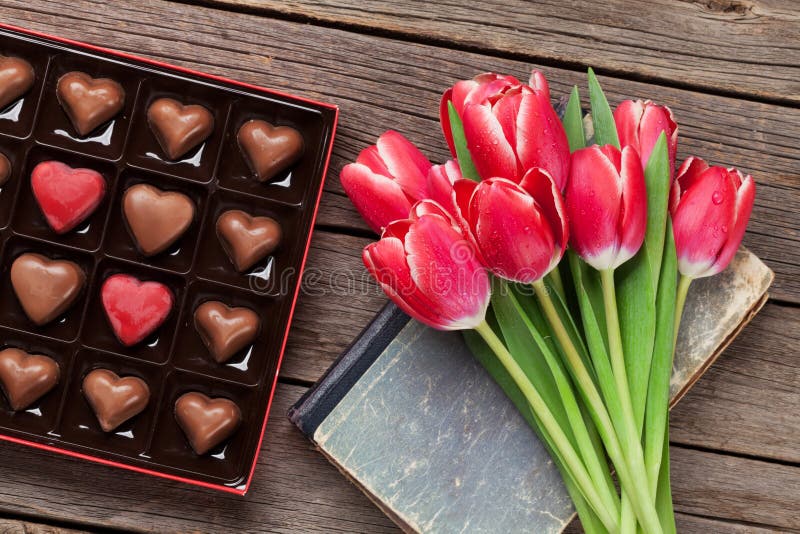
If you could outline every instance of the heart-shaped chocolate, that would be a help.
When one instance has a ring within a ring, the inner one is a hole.
[[[31,186],[38,205],[51,228],[58,234],[63,234],[73,229],[91,215],[101,203],[106,191],[106,183],[101,174],[94,170],[81,168],[72,168],[65,164],[57,161],[47,161],[38,164],[33,170],[31,176]]]
[[[194,314],[194,324],[201,338],[216,362],[224,363],[237,353],[252,343],[257,336],[260,328],[260,320],[258,314],[246,307],[236,307],[232,308],[219,301],[208,301],[198,306]]]
[[[149,257],[160,253],[168,248],[180,238],[190,226],[195,216],[195,204],[189,197],[181,193],[172,191],[163,191],[153,186],[146,184],[136,184],[125,191],[123,198],[123,213],[129,229],[132,236],[142,254]]]
[[[274,219],[267,217],[254,217],[240,210],[229,210],[220,215],[216,224],[216,231],[225,250],[238,272],[244,272],[274,251],[280,243],[282,235],[281,227]]]
[[[33,68],[30,63],[20,58],[0,55],[0,109],[4,108],[24,95],[33,85],[35,78],[35,73]]]
[[[49,357],[37,354],[31,354],[16,348],[8,348],[0,352],[0,383],[13,411],[17,411],[26,409],[54,388],[59,381],[60,375],[60,369],[58,363]]]
[[[174,300],[172,292],[163,284],[151,281],[143,282],[132,276],[123,274],[117,274],[108,278],[103,284],[101,291],[101,299],[110,324],[118,340],[125,346],[132,346],[140,342],[156,330],[168,317],[172,308]]]
[[[114,80],[107,78],[100,78],[96,79],[82,72],[74,71],[61,76],[57,84],[57,97],[62,107],[80,136],[85,136],[117,115],[124,106],[125,98],[125,92],[122,86]]]
[[[25,253],[15,259],[10,270],[10,277],[13,289],[24,311],[31,321],[40,326],[50,322],[60,316],[75,302],[85,284],[85,273],[76,263],[64,260],[51,260],[39,254]]]
[[[280,126],[276,127],[262,120],[250,120],[242,125],[237,135],[238,143],[252,172],[259,181],[264,182],[268,181],[295,163],[302,155],[304,148],[304,142],[300,132],[288,126]]]
[[[128,376],[121,378],[115,373],[106,369],[95,369],[84,377],[82,387],[83,393],[94,412],[101,427],[104,432],[111,432],[125,422],[142,412],[146,407],[150,398],[150,391],[148,385],[140,378],[133,376]]]
[[[203,455],[227,439],[238,429],[242,418],[240,408],[233,402],[224,398],[217,398],[211,399],[200,392],[190,392],[183,395],[175,402],[175,416],[178,423],[185,433],[192,448],[199,455]]]
[[[4,153],[0,153],[0,188],[7,182],[11,175],[12,167],[10,161]]]
[[[147,116],[150,127],[168,158],[172,160],[177,160],[204,141],[210,136],[214,128],[214,118],[210,111],[199,105],[184,105],[174,99],[166,98],[160,98],[153,102],[147,110]]]

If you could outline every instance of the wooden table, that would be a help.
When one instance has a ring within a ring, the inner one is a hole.
[[[753,174],[758,184],[756,205],[745,243],[777,273],[769,304],[673,412],[671,428],[674,498],[681,532],[737,532],[800,531],[800,187],[800,10],[794,0],[693,0],[488,2],[393,0],[209,0],[202,6],[159,1],[137,2],[1,0],[1,21],[97,44],[339,104],[343,116],[308,264],[316,286],[301,297],[264,446],[250,495],[240,498],[60,457],[9,444],[0,444],[0,527],[11,532],[111,529],[161,531],[397,531],[390,521],[327,463],[283,416],[290,405],[309,387],[386,301],[361,267],[360,250],[373,237],[343,194],[338,178],[340,168],[388,127],[401,130],[437,162],[449,157],[436,120],[440,92],[455,81],[489,69],[526,77],[532,67],[545,69],[555,95],[564,94],[575,82],[585,87],[585,67],[594,65],[613,105],[624,98],[646,97],[671,106],[680,124],[679,159],[695,153],[715,162],[733,165]]]

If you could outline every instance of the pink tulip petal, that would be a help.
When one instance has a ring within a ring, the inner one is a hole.
[[[495,116],[501,127],[506,140],[512,148],[517,145],[517,118],[522,98],[522,93],[515,93],[513,94],[508,94],[499,99],[493,107],[492,112]]]
[[[724,245],[711,269],[711,274],[715,274],[724,270],[729,264],[734,257],[742,241],[753,207],[755,195],[755,184],[751,176],[747,175],[741,182],[736,194],[734,213],[734,222],[730,228]],[[734,173],[740,178],[738,171],[730,170]]]
[[[571,171],[566,193],[566,206],[570,229],[570,243],[576,251],[584,260],[597,269],[607,269],[612,267],[616,259],[620,244],[618,232],[621,206],[622,186],[617,167],[607,156],[611,155],[613,159],[621,158],[617,149],[594,145],[573,153]]]
[[[523,172],[531,168],[537,167],[545,169],[555,181],[560,191],[564,189],[569,174],[570,154],[567,137],[562,125],[548,99],[529,93],[523,93],[516,122],[516,139],[514,144]]]
[[[426,185],[428,172],[432,165],[430,161],[409,141],[403,136],[397,132],[389,130],[378,138],[376,145],[379,153],[389,171],[389,175],[392,176],[410,198],[417,200],[427,197]]]
[[[453,157],[457,156],[455,148],[449,114],[449,104],[452,100],[452,95],[453,91],[452,88],[446,91],[441,98],[439,112],[442,131],[451,153]]]
[[[703,276],[711,269],[728,238],[728,234],[733,225],[736,200],[736,193],[726,171],[718,167],[711,167],[702,174],[683,195],[673,215],[673,224],[680,271],[685,275],[694,277]]]
[[[472,156],[473,162],[481,178],[501,177],[516,180],[519,170],[516,156],[511,146],[506,139],[502,127],[488,104],[486,105],[471,105],[465,108],[462,115],[467,146]]]
[[[524,283],[530,283],[543,277],[550,269],[555,247],[553,232],[532,197],[524,190],[512,182],[504,179],[490,179],[479,184],[472,197],[469,208],[470,218],[470,225],[481,252],[483,260],[492,272],[504,278]]]
[[[340,175],[340,180],[345,191],[363,218],[374,231],[380,233],[383,227],[394,220],[406,218],[411,205],[411,203],[399,185],[388,177],[372,172],[367,166],[360,163],[353,163],[344,167]]]
[[[710,166],[702,159],[697,157],[692,156],[685,160],[677,172],[676,179],[679,186],[679,190],[682,196],[683,192],[687,191]]]
[[[569,235],[566,207],[561,193],[551,176],[542,169],[534,168],[527,172],[520,184],[534,199],[548,223],[553,233],[555,250],[551,267],[559,262],[566,249]]]
[[[622,202],[621,214],[619,223],[620,247],[616,262],[613,266],[615,268],[632,258],[639,250],[644,240],[647,221],[647,194],[640,156],[633,147],[628,146],[623,149],[621,166]]]
[[[642,150],[639,144],[639,125],[644,112],[644,103],[640,100],[625,100],[618,105],[613,114],[618,135],[621,146],[632,146],[638,151]]]
[[[668,151],[670,161],[674,162],[677,137],[672,134],[677,132],[677,125],[672,118],[671,111],[664,107],[656,105],[648,101],[645,104],[644,111],[639,126],[638,136],[639,138],[639,147],[636,147],[639,152],[641,157],[642,165],[646,166],[653,149],[659,138],[662,132],[666,132]]]
[[[533,70],[529,80],[529,85],[536,93],[549,102],[550,98],[550,94],[549,85],[544,74],[541,71]]]

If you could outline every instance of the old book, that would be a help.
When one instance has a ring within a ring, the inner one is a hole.
[[[403,529],[409,532],[560,532],[575,514],[557,470],[542,445],[509,400],[469,352],[459,333],[437,331],[416,323],[390,303],[313,388],[290,410],[289,417],[332,463]],[[678,401],[763,305],[774,274],[755,256],[742,248],[724,274],[695,282],[690,291],[677,351],[671,387],[673,404]]]

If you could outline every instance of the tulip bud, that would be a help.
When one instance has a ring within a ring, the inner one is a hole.
[[[378,138],[377,143],[363,150],[359,155],[356,162],[345,166],[340,175],[340,180],[345,191],[359,212],[371,228],[379,233],[391,221],[406,218],[413,203],[428,196],[427,189],[427,176],[432,164],[413,144],[400,134],[394,131],[387,131]]]
[[[649,101],[636,101],[626,100],[619,104],[614,113],[614,118],[621,146],[630,146],[636,149],[641,158],[642,165],[645,169],[653,149],[661,133],[664,132],[666,137],[670,167],[670,177],[674,176],[675,162],[677,150],[678,126],[674,119],[671,111],[668,107],[657,105]]]
[[[436,204],[431,202],[419,208],[412,218],[392,222],[386,228],[380,240],[365,247],[362,257],[365,265],[387,295],[404,311],[414,318],[434,328],[442,330],[472,329],[483,323],[490,298],[490,284],[487,273],[478,260],[472,244],[466,240],[448,218],[436,212]]]
[[[614,269],[635,255],[643,243],[646,228],[647,206],[645,183],[639,155],[633,147],[627,146],[621,151],[611,145],[600,146],[593,145],[573,153],[570,177],[566,193],[566,209],[569,221],[571,238],[570,244],[584,260],[598,270]]]
[[[690,157],[680,168],[671,190],[670,207],[680,273],[691,278],[711,276],[724,270],[733,258],[742,240],[753,206],[755,194],[755,183],[750,175],[744,176],[735,168],[711,167],[700,158]]]
[[[503,278],[522,283],[532,283],[542,278],[557,265],[564,253],[568,237],[568,230],[563,200],[560,192],[551,177],[542,169],[532,169],[525,176],[519,185],[502,178],[490,178],[477,185],[468,203],[466,218],[484,264],[493,273]]]
[[[522,84],[515,78],[493,74],[482,75],[474,80],[459,82],[444,94],[440,108],[442,127],[451,149],[455,156],[448,111],[448,101],[452,103],[462,122],[467,146],[476,169],[482,178],[499,177],[519,183],[529,169],[542,168],[549,173],[561,190],[564,186],[569,172],[569,147],[565,131],[550,101],[549,87],[544,76],[537,71],[532,74],[530,85]]]

